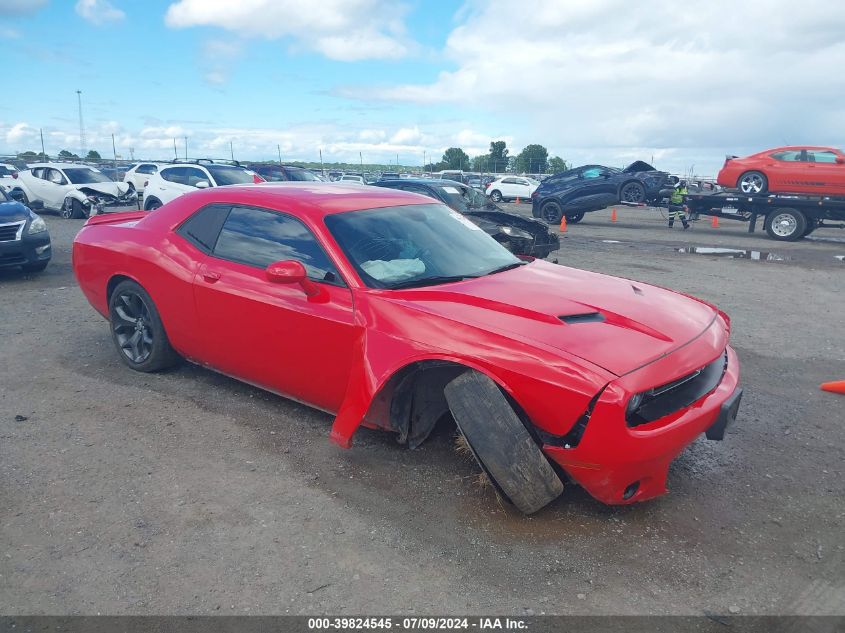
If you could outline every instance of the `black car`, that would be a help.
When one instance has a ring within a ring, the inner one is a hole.
[[[565,171],[545,179],[532,195],[532,215],[551,223],[560,223],[563,214],[571,224],[581,220],[586,212],[598,210],[617,203],[648,204],[658,201],[666,195],[666,190],[671,188],[667,174],[642,161],[636,161],[623,170],[599,165],[587,165]]]
[[[311,171],[302,167],[277,164],[251,164],[246,167],[256,173],[269,182],[300,181],[322,181],[319,177]]]
[[[550,231],[546,223],[502,210],[490,201],[481,193],[471,187],[454,181],[425,179],[398,179],[377,181],[374,186],[390,188],[421,194],[440,201],[462,214],[512,252],[518,254],[545,258],[560,247],[559,233]]]
[[[51,257],[51,240],[44,220],[19,201],[12,199],[0,186],[0,268],[19,267],[28,272],[39,272],[45,269]]]

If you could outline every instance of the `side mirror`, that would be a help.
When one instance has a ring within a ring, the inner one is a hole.
[[[308,279],[306,270],[302,263],[296,260],[285,260],[272,263],[265,270],[266,277],[270,282],[282,284],[299,284],[307,296],[311,297],[320,294],[319,286],[309,279]]]
[[[202,189],[208,188],[211,186],[210,185],[209,181],[205,180],[201,180],[194,184],[195,188]]]

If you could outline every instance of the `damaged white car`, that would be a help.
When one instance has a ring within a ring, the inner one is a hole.
[[[39,202],[47,209],[58,211],[63,218],[83,218],[101,213],[108,207],[123,207],[136,204],[138,195],[125,182],[114,182],[97,169],[90,166],[70,163],[38,163],[19,173],[19,178],[27,187],[30,203]]]

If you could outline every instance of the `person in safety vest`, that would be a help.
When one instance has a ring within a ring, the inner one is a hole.
[[[679,218],[682,222],[684,230],[688,229],[690,226],[685,213],[684,196],[688,194],[687,183],[683,180],[678,182],[670,198],[669,211],[669,220],[668,224],[669,228],[673,227],[675,219]]]

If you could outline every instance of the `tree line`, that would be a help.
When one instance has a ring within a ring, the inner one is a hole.
[[[528,144],[518,155],[510,155],[505,141],[492,141],[490,145],[489,153],[471,157],[460,147],[452,147],[447,149],[439,162],[425,165],[425,171],[457,170],[498,173],[509,171],[521,173],[560,173],[572,167],[565,160],[557,156],[549,157],[548,151],[544,146],[537,144]]]

